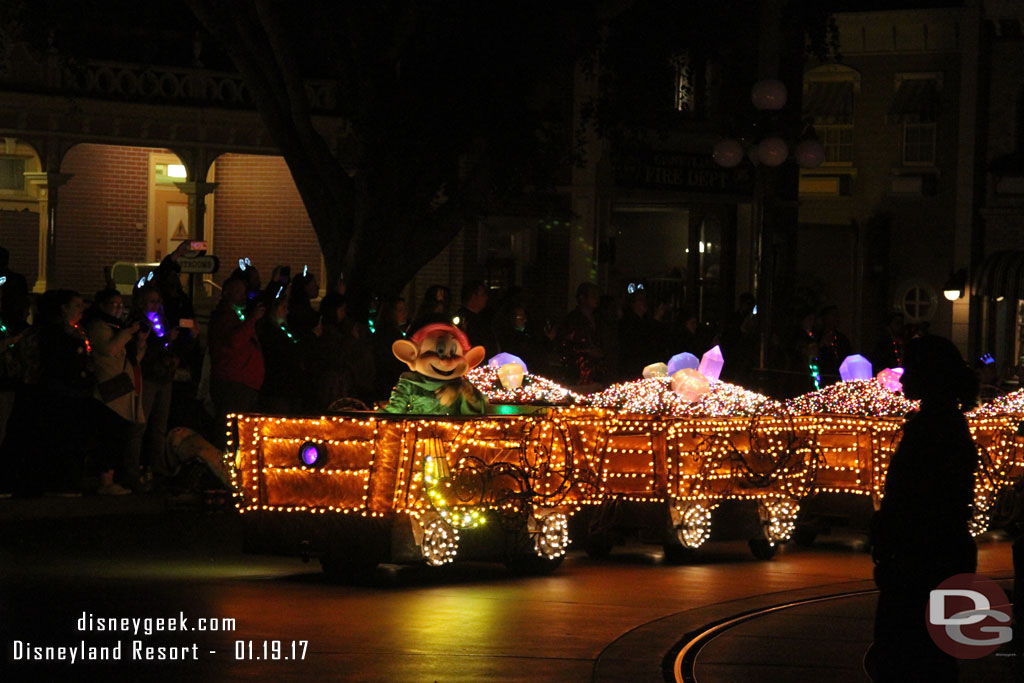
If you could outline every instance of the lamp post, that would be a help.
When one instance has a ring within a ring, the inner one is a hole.
[[[825,161],[825,150],[810,125],[792,126],[793,117],[787,117],[783,111],[789,99],[786,85],[780,80],[770,78],[757,81],[751,89],[751,102],[756,110],[754,120],[748,122],[743,134],[737,138],[725,138],[715,144],[712,153],[713,159],[721,167],[732,168],[744,163],[751,164],[754,169],[754,186],[751,205],[752,251],[756,260],[756,272],[754,276],[754,291],[761,313],[759,356],[759,368],[766,368],[768,346],[772,337],[774,312],[773,282],[775,259],[772,228],[778,184],[778,169],[790,160],[801,168],[816,168]]]

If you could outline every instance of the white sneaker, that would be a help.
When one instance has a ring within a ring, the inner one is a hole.
[[[97,490],[97,494],[102,495],[114,495],[118,496],[123,495],[128,495],[133,492],[129,489],[125,488],[116,483],[112,483],[108,485],[102,486]]]

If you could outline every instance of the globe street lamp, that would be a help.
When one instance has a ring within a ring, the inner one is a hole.
[[[770,200],[776,192],[769,193],[769,184],[774,191],[774,170],[791,160],[800,168],[818,168],[825,160],[825,149],[817,137],[812,126],[785,116],[783,111],[788,101],[786,84],[776,79],[763,79],[754,84],[751,90],[751,102],[756,111],[754,119],[746,124],[745,134],[735,138],[722,139],[715,144],[712,151],[713,160],[721,167],[733,168],[747,161],[754,167],[754,191],[752,197],[753,252],[756,256],[757,269],[754,282],[754,288],[763,313],[762,317],[759,364],[762,369],[766,367],[767,345],[772,336],[773,300],[772,285],[773,255],[769,253],[770,237],[769,221],[765,220],[766,209],[771,210]]]

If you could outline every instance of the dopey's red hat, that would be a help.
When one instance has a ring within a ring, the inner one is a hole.
[[[410,339],[414,343],[418,345],[425,337],[434,332],[439,331],[444,331],[450,333],[458,342],[463,353],[465,353],[470,350],[471,346],[467,337],[463,331],[453,325],[445,323],[432,323],[422,327],[415,332]]]

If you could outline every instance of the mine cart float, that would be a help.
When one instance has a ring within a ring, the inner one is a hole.
[[[344,577],[364,573],[383,562],[445,564],[455,559],[501,559],[513,569],[538,572],[553,570],[561,561],[568,543],[568,521],[581,502],[596,495],[595,480],[575,457],[564,423],[544,415],[456,418],[355,413],[304,418],[263,415],[237,415],[229,417],[229,448],[234,449],[234,481],[237,506],[244,516],[248,551],[319,557],[326,572]]]

